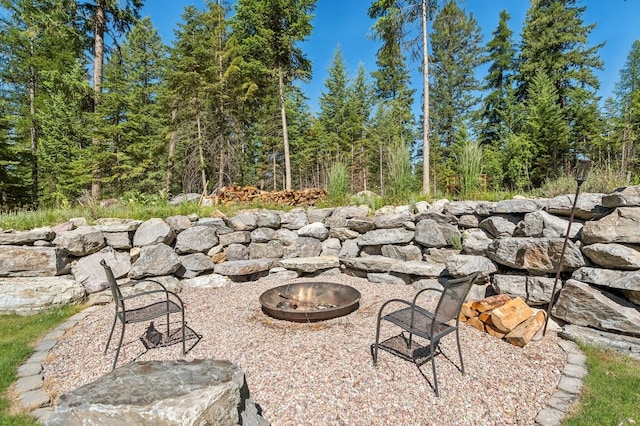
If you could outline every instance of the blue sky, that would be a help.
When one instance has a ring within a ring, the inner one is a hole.
[[[380,44],[370,38],[372,22],[366,14],[372,0],[318,0],[316,4],[313,33],[303,45],[303,49],[313,64],[313,76],[311,82],[302,86],[308,97],[312,111],[318,112],[318,99],[325,89],[324,85],[329,65],[339,44],[350,75],[354,75],[359,64],[363,63],[368,73],[376,69],[375,54]],[[577,0],[578,5],[587,6],[582,18],[585,24],[597,24],[589,39],[590,46],[606,41],[605,46],[599,51],[600,57],[604,62],[604,69],[596,72],[601,82],[598,94],[603,99],[610,95],[634,40],[640,39],[640,0]],[[486,42],[490,40],[498,24],[500,11],[506,9],[511,16],[510,25],[517,43],[529,4],[528,0],[464,0],[459,4],[468,12],[472,13],[480,26]],[[173,39],[173,31],[187,5],[193,5],[201,10],[204,6],[204,0],[147,0],[141,15],[149,16],[166,44],[170,44]],[[412,76],[416,89],[416,110],[419,110],[421,83],[419,74],[415,71]],[[485,77],[481,70],[479,78]],[[418,64],[411,64],[413,70]]]

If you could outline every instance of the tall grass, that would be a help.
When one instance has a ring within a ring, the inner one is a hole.
[[[412,173],[412,169],[409,149],[403,141],[393,143],[389,149],[389,169],[387,191],[385,195],[389,200],[396,202],[405,200],[409,198],[414,189],[414,181]]]
[[[482,163],[483,155],[482,148],[476,143],[467,140],[464,143],[460,155],[459,170],[462,180],[462,196],[466,198],[469,195],[477,192],[480,185],[480,175],[482,172]]]
[[[346,166],[343,162],[338,162],[333,164],[329,171],[328,182],[328,201],[331,203],[341,204],[347,201],[349,189],[349,174]]]

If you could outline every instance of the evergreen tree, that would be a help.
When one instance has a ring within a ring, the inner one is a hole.
[[[348,138],[346,134],[346,128],[348,101],[348,87],[349,81],[346,68],[340,47],[338,46],[335,51],[332,61],[328,70],[328,76],[324,83],[326,90],[321,93],[319,100],[320,112],[318,116],[319,124],[324,127],[325,134],[328,139],[325,144],[325,148],[329,149],[333,156],[337,158],[342,158],[345,152],[349,152],[350,148]]]

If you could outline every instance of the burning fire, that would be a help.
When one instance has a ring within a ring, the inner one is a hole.
[[[300,302],[313,303],[317,303],[317,297],[316,297],[312,287],[301,287],[298,292],[297,296],[293,297],[298,301]]]

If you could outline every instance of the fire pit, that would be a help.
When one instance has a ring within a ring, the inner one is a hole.
[[[347,315],[359,307],[360,292],[352,287],[335,283],[319,282],[305,282],[279,286],[266,291],[259,298],[263,310],[267,315],[280,319],[299,322],[308,322],[319,321]]]

